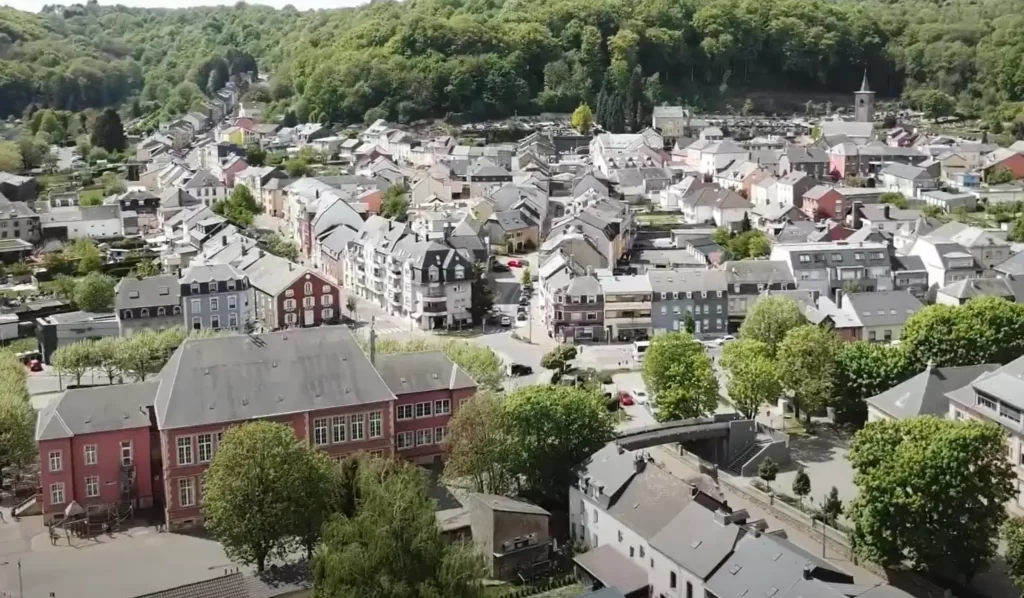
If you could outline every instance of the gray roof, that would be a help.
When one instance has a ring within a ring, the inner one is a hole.
[[[919,256],[893,255],[892,258],[893,270],[897,272],[904,271],[926,271],[922,258]]]
[[[244,575],[238,571],[223,576],[143,595],[135,598],[250,598],[245,586]]]
[[[647,275],[626,275],[622,276],[603,276],[599,277],[599,281],[604,294],[638,294],[651,293],[652,291],[650,280]]]
[[[12,202],[0,194],[0,219],[6,220],[7,219],[33,217],[37,215],[25,202]]]
[[[949,404],[946,394],[969,384],[983,374],[994,371],[1000,367],[997,363],[957,367],[929,368],[917,375],[877,395],[865,399],[868,404],[897,419],[903,419],[925,415],[943,416],[949,412]]]
[[[848,293],[843,299],[844,310],[854,312],[856,316],[864,327],[885,326],[902,326],[907,319],[924,307],[921,301],[905,290]]]
[[[278,295],[294,283],[298,278],[307,274],[313,274],[312,270],[281,257],[264,252],[264,255],[245,268],[245,272],[248,276],[253,287],[272,296]]]
[[[1018,280],[1002,277],[997,278],[972,278],[952,283],[938,290],[939,293],[961,300],[965,300],[977,297],[988,296],[1002,297],[1016,301],[1024,300],[1024,280]]]
[[[812,577],[826,571],[836,582],[845,575],[829,563],[801,549],[784,539],[766,534],[744,536],[737,544],[735,550],[707,582],[706,589],[719,598],[741,598],[766,595],[768,587],[778,589],[776,596],[801,596],[819,598],[845,598],[841,594],[816,579],[804,580],[805,568],[810,567]],[[802,594],[791,594],[790,590],[805,581],[812,583]],[[854,580],[850,577],[845,576],[850,583]]]
[[[160,374],[161,384],[154,402],[160,429],[222,423],[347,406],[374,404],[393,400],[394,396],[361,349],[351,331],[343,327],[332,326],[289,330],[259,335],[225,335],[202,339],[188,338],[175,352]]]
[[[930,179],[935,177],[925,169],[920,167],[899,163],[889,163],[882,171],[882,175],[889,175],[900,179],[911,180],[923,180]]]
[[[785,150],[785,155],[792,164],[825,163],[829,162],[829,157],[827,153],[819,148],[811,147],[789,146]]]
[[[565,294],[571,296],[597,296],[602,294],[601,286],[597,278],[593,276],[579,276],[572,277],[564,291]]]
[[[36,439],[41,441],[70,437],[80,435],[136,428],[148,428],[150,424],[148,406],[152,405],[159,383],[153,381],[142,383],[80,388],[68,390],[58,399],[40,411],[37,426]]]
[[[995,270],[1009,276],[1015,276],[1024,275],[1024,252],[1019,252],[992,268]]]
[[[461,368],[454,363],[441,351],[421,352],[377,355],[375,364],[379,375],[395,395],[474,388],[476,384]]]
[[[193,206],[200,203],[198,199],[193,196],[183,188],[179,187],[175,187],[167,190],[160,196],[160,206],[163,208],[169,208]]]
[[[651,546],[659,551],[674,562],[705,581],[733,550],[736,543],[745,534],[745,528],[727,521],[721,520],[699,503],[693,502],[686,506],[657,534],[651,540]]]
[[[180,289],[177,277],[173,275],[158,275],[144,278],[127,277],[120,280],[115,288],[115,306],[117,310],[138,307],[178,305],[180,301]]]
[[[54,207],[39,216],[42,225],[93,220],[119,219],[121,214],[120,206],[116,204],[111,205],[87,206],[70,206]]]
[[[200,169],[192,176],[184,186],[186,189],[196,189],[214,186],[224,186],[221,180],[207,170]]]
[[[473,493],[468,496],[493,511],[516,513],[548,516],[551,514],[546,510],[533,504],[503,496],[481,493]]]
[[[514,231],[535,226],[530,219],[526,218],[520,210],[509,210],[511,211],[496,212],[491,217],[501,230],[506,231]]]
[[[246,276],[233,266],[228,264],[199,264],[193,263],[181,273],[180,283],[189,284],[196,282],[201,283],[206,282],[234,280],[241,280]]]
[[[650,270],[647,275],[650,280],[651,289],[654,293],[677,292],[684,291],[693,292],[726,291],[728,283],[726,272],[721,270],[682,269],[674,270],[659,270]]]
[[[648,575],[646,571],[615,549],[612,545],[606,544],[590,550],[575,557],[574,562],[595,577],[605,586],[614,588],[627,596],[648,586]]]

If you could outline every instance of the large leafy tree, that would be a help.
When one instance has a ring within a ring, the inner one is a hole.
[[[35,437],[36,414],[30,402],[26,384],[25,368],[14,354],[4,350],[0,355],[0,479],[7,469],[18,469],[27,467],[34,463],[38,455]]]
[[[480,390],[499,390],[505,377],[505,367],[502,361],[493,350],[488,347],[463,341],[453,340],[438,341],[433,339],[418,338],[404,341],[388,339],[378,339],[376,347],[379,354],[420,352],[427,351],[440,351],[461,368],[476,382]]]
[[[426,493],[423,475],[416,466],[400,461],[363,459],[354,478],[359,499],[357,509],[353,517],[334,517],[324,528],[323,541],[316,555],[313,570],[313,598],[330,598],[340,596],[382,596],[410,598],[477,598],[483,595],[484,564],[469,545],[450,542],[441,536],[436,519],[434,502]]]
[[[104,312],[109,310],[113,307],[116,284],[112,277],[96,272],[91,272],[76,282],[73,296],[75,304],[82,310],[90,312]]]
[[[820,409],[826,405],[832,394],[835,365],[835,356],[838,349],[838,341],[831,330],[808,324],[790,330],[779,346],[777,357],[780,377],[782,384],[792,395],[795,414],[798,418],[802,407],[805,411],[809,420],[811,413]]]
[[[212,209],[215,213],[244,226],[251,225],[256,215],[262,213],[263,207],[256,199],[249,188],[244,185],[236,185],[228,198],[217,201],[213,204]]]
[[[702,346],[690,334],[683,332],[673,332],[655,336],[645,354],[642,376],[657,405],[657,416],[660,421],[667,421],[705,416],[714,411],[718,402],[718,384],[711,363]]]
[[[101,147],[109,152],[124,151],[127,146],[127,142],[123,124],[119,115],[114,108],[106,108],[95,120],[90,141],[93,147]]]
[[[393,185],[388,188],[383,197],[381,203],[381,216],[403,222],[407,219],[407,215],[409,207],[409,203],[404,189],[398,185]]]
[[[451,484],[464,486],[472,491],[500,495],[513,494],[516,487],[508,460],[509,440],[506,434],[503,419],[503,399],[488,393],[481,393],[459,408],[451,420],[445,442],[446,457],[444,474]]]
[[[830,404],[834,409],[837,423],[848,423],[858,426],[863,425],[867,418],[867,408],[865,399],[879,394],[900,383],[914,373],[909,369],[905,352],[902,347],[883,344],[860,341],[842,344],[837,353],[833,381],[833,394]]]
[[[934,305],[926,307],[909,318],[901,334],[902,347],[906,350],[909,364],[915,369],[919,370],[929,363],[942,367],[991,363],[1006,363],[1024,354],[1024,304],[1012,303],[997,297],[980,297],[960,306]]]
[[[63,375],[69,376],[74,379],[74,385],[81,385],[81,380],[91,367],[98,366],[97,355],[93,350],[93,341],[85,340],[59,346],[50,360],[54,368]]]
[[[748,339],[740,339],[726,345],[723,351],[722,364],[728,373],[727,388],[730,402],[745,416],[752,419],[762,404],[775,402],[783,391],[776,362],[771,358],[768,346],[760,341]]]
[[[1005,544],[1004,556],[1007,566],[1009,575],[1018,589],[1024,590],[1024,518],[1018,516],[1008,519],[1003,525],[1000,536]]]
[[[741,337],[759,341],[765,344],[768,348],[770,355],[774,356],[779,346],[790,330],[806,323],[806,319],[797,303],[785,296],[763,296],[753,303],[748,311],[740,330]]]
[[[858,496],[848,508],[847,515],[854,528],[851,539],[856,553],[862,558],[888,567],[906,564],[943,575],[969,578],[983,569],[995,555],[999,530],[1006,517],[1005,503],[1015,495],[1015,476],[1006,455],[1006,435],[998,425],[973,421],[954,421],[922,417],[908,420],[889,420],[870,423],[855,436],[848,458],[854,467]]]
[[[286,553],[297,538],[309,548],[315,544],[321,523],[327,516],[334,473],[328,458],[297,438],[288,426],[271,422],[258,421],[228,428],[207,473],[203,508],[207,528],[223,545],[230,558],[264,571],[269,557]]]

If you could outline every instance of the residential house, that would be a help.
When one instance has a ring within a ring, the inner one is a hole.
[[[633,275],[617,276],[599,275],[598,279],[604,296],[604,322],[606,330],[606,340],[613,339],[617,342],[630,342],[648,339],[652,332],[652,287],[648,275]]]
[[[253,291],[245,274],[229,264],[191,264],[181,272],[181,277],[176,282],[176,288],[180,289],[181,301],[184,313],[184,324],[189,331],[208,330],[231,330],[245,332],[251,331],[255,321]]]
[[[950,401],[946,394],[964,387],[979,377],[997,370],[1000,366],[996,364],[988,364],[952,367],[937,367],[933,364],[928,364],[924,371],[899,384],[876,395],[866,398],[868,422],[887,420],[901,420],[925,416],[944,418],[950,415]]]
[[[140,278],[129,276],[121,279],[115,287],[115,311],[121,336],[129,336],[144,330],[159,330],[182,326],[181,301],[176,275],[171,274]]]
[[[339,288],[310,268],[298,265],[283,258],[258,250],[257,259],[243,269],[255,294],[255,315],[257,323],[265,330],[275,330],[294,327],[314,327],[337,321],[340,316]]]
[[[373,356],[373,364],[384,383],[395,393],[393,434],[395,439],[394,449],[399,457],[418,464],[437,466],[443,458],[445,441],[452,414],[471,399],[476,391],[476,383],[460,368],[439,351],[404,353]]]
[[[973,278],[956,281],[937,289],[935,297],[935,303],[941,305],[962,305],[975,298],[988,296],[999,297],[1011,302],[1024,302],[1024,279],[1001,277],[997,278]]]
[[[890,191],[898,192],[908,198],[917,198],[920,191],[931,190],[939,188],[939,177],[925,168],[897,163],[886,165],[881,172],[882,185]]]
[[[1014,179],[1020,179],[1024,178],[1024,155],[1008,148],[999,148],[984,156],[981,168],[985,175],[986,179],[994,172],[1002,170],[1009,171]]]
[[[29,243],[36,244],[41,240],[41,217],[23,201],[11,201],[4,194],[0,193],[0,239],[21,239]]]
[[[272,179],[277,178],[287,178],[287,175],[278,167],[269,166],[257,167],[250,166],[234,174],[235,185],[242,185],[248,187],[254,197],[259,198],[263,196],[262,188]]]
[[[1011,254],[1010,244],[1004,239],[991,232],[959,222],[949,222],[917,239],[904,253],[920,257],[928,271],[930,286],[943,287],[955,282],[977,277],[993,275],[992,269],[1007,259]]]
[[[700,224],[712,222],[719,226],[726,226],[732,223],[742,221],[743,215],[753,208],[753,204],[745,200],[737,192],[714,185],[691,187],[689,191],[682,197],[680,205],[683,218],[687,224]]]
[[[484,224],[484,228],[487,230],[491,245],[503,247],[509,254],[521,253],[533,250],[539,245],[539,227],[529,216],[518,210],[510,210],[502,212],[496,212],[491,215]]]
[[[817,184],[817,180],[813,177],[800,170],[795,170],[779,178],[776,184],[775,191],[775,199],[780,205],[789,206],[802,207],[803,197],[807,192]]]
[[[262,120],[266,106],[263,102],[239,102],[238,116],[241,118],[247,118],[257,122]]]
[[[890,204],[864,204],[860,202],[854,202],[849,214],[845,220],[853,229],[870,228],[879,231],[894,234],[900,230],[903,226],[911,224],[922,218],[927,219],[920,210],[898,208]],[[931,219],[930,224],[937,226],[939,221]]]
[[[891,342],[900,340],[900,333],[906,321],[924,307],[919,299],[907,291],[892,290],[886,291],[845,293],[838,302],[838,309],[845,312],[849,319],[859,323],[859,329],[856,333],[856,339],[874,342]]]
[[[284,178],[271,178],[265,184],[261,185],[261,198],[265,213],[274,217],[281,217],[285,215],[287,196],[286,188],[295,181],[294,179]]]
[[[669,271],[661,270],[650,271],[647,275],[652,291],[652,329],[654,333],[686,330],[687,315],[691,318],[694,326],[694,334],[699,337],[719,336],[728,332],[728,290],[727,273],[722,270],[682,269]]]
[[[427,174],[415,182],[409,192],[410,206],[417,207],[436,201],[443,203],[451,202],[453,195],[453,182],[449,175],[429,172]],[[439,165],[438,172],[451,171],[446,167]],[[457,185],[461,194],[461,182]]]
[[[755,208],[764,207],[777,203],[777,188],[778,178],[773,176],[768,176],[762,178],[751,185],[749,197],[748,198]]]
[[[779,177],[784,177],[795,172],[802,172],[813,179],[824,180],[830,175],[830,158],[826,152],[816,147],[791,146],[785,148],[777,166],[777,173]]]
[[[702,174],[712,176],[733,163],[747,161],[750,157],[750,152],[732,140],[724,139],[724,140],[711,143],[700,150],[697,167]]]
[[[469,495],[467,502],[473,540],[478,552],[484,556],[485,566],[490,578],[512,581],[519,579],[519,573],[528,573],[550,565],[552,539],[549,530],[550,512],[532,504],[498,495],[474,493]]]
[[[866,204],[879,202],[882,190],[870,188],[840,187],[825,185],[817,185],[804,193],[801,208],[810,220],[827,219],[836,219],[841,220],[843,216],[855,201]]]
[[[813,290],[830,297],[837,291],[856,285],[858,290],[867,292],[891,290],[892,284],[888,244],[879,242],[866,242],[854,243],[837,242],[833,243],[775,243],[769,259],[786,262],[799,289]]]
[[[40,460],[39,482],[43,521],[47,525],[61,520],[69,510],[92,515],[97,515],[116,508],[125,502],[139,508],[153,507],[155,497],[163,494],[153,487],[160,479],[158,472],[153,471],[149,405],[159,383],[154,381],[138,383],[68,389],[39,412],[36,431]]]
[[[565,339],[565,342],[602,342],[606,341],[604,320],[605,312],[604,297],[600,282],[592,273],[580,276],[564,275],[568,282],[563,285],[558,283],[548,284],[547,291],[553,299],[545,304],[545,321],[549,332],[554,338]]]
[[[53,208],[37,217],[41,231],[41,237],[47,239],[54,238],[72,240],[80,238],[99,239],[110,239],[124,236],[126,232],[126,220],[134,219],[137,223],[137,216],[132,216],[133,212],[123,212],[119,206],[115,205],[87,206],[74,206]],[[0,227],[0,237],[4,237],[4,230]]]
[[[892,271],[893,289],[907,291],[922,301],[926,299],[929,290],[928,277],[928,272],[921,258],[917,256],[899,255],[892,255]]]
[[[918,165],[930,159],[930,155],[919,150],[915,147],[891,147],[880,141],[871,141],[861,145],[849,142],[839,143],[829,148],[830,166],[830,175],[837,180],[852,176],[867,177],[877,173],[886,166],[895,163]]]
[[[138,213],[155,214],[160,206],[160,197],[146,189],[140,188],[130,189],[121,194],[116,195],[104,203],[113,203],[119,206],[122,212],[126,211],[130,211]]]
[[[33,202],[37,199],[38,193],[38,188],[36,178],[29,176],[24,176],[6,172],[0,172],[0,194],[13,202]]]
[[[216,202],[227,198],[229,194],[228,187],[218,178],[207,170],[200,169],[196,171],[188,181],[184,183],[183,188],[192,196],[201,201],[204,205],[211,206]]]
[[[638,133],[619,134],[603,133],[594,136],[590,141],[589,154],[592,158],[594,167],[605,176],[609,175],[615,162],[622,164],[631,159],[635,163],[642,162],[646,159],[661,159],[660,151],[665,147],[663,137],[656,130],[648,128]]]
[[[728,304],[726,310],[729,320],[729,332],[736,332],[750,307],[765,291],[778,291],[795,290],[797,285],[787,262],[762,260],[742,260],[722,263],[721,270],[726,274]]]
[[[1016,492],[1015,501],[1017,507],[1024,507],[1024,442],[1024,429],[1021,424],[1024,413],[1024,403],[1020,389],[1021,381],[1024,376],[1024,356],[994,370],[982,373],[976,378],[960,388],[946,393],[950,403],[949,418],[955,420],[971,419],[990,422],[1002,427],[1008,434],[1008,445],[1007,458],[1016,476]]]
[[[770,174],[754,162],[747,161],[745,162],[735,162],[717,173],[714,177],[714,182],[720,186],[743,194],[749,198],[752,185],[761,180],[768,178]]]

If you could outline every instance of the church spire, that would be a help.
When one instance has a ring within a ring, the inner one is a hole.
[[[859,91],[862,92],[871,92],[869,85],[868,80],[867,70],[865,67],[864,71],[861,87]]]

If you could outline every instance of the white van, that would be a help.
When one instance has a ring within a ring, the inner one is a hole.
[[[646,351],[650,345],[650,341],[637,341],[633,343],[633,358],[636,363],[642,363],[644,356]]]

